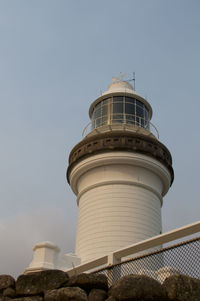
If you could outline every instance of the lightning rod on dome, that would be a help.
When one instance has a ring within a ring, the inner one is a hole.
[[[135,83],[136,79],[135,76],[135,72],[133,72],[133,77],[130,79],[126,81],[131,82],[132,80],[134,84],[133,87],[135,91]]]

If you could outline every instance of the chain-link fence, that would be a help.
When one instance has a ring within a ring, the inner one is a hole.
[[[184,274],[196,278],[200,278],[200,237],[184,242],[150,253],[146,254],[130,259],[124,261],[118,264],[103,268],[94,272],[100,274],[105,274],[108,278],[109,285],[111,285],[120,278],[126,275],[131,274],[144,274],[154,278],[163,283],[164,279],[173,274],[178,273]]]

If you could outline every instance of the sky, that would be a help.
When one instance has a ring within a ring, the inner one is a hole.
[[[171,230],[199,220],[200,211],[199,190],[200,158],[199,119],[200,103],[199,99],[200,59],[200,2],[196,0],[100,0],[0,0],[0,138],[1,142],[0,153],[0,274],[10,274],[16,276],[23,272],[32,260],[34,244],[41,241],[52,241],[61,248],[61,255],[74,250],[77,216],[76,198],[69,186],[65,177],[69,154],[73,146],[82,139],[82,130],[89,121],[88,110],[90,105],[107,87],[111,83],[112,77],[127,72],[131,76],[134,71],[136,75],[136,91],[149,101],[153,109],[152,123],[157,127],[160,135],[160,141],[166,145],[172,154],[175,177],[174,183],[165,198],[162,210],[163,232]]]

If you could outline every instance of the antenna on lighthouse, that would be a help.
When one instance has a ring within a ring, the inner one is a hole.
[[[130,79],[126,81],[129,82],[133,81],[134,83],[133,87],[135,91],[135,83],[136,79],[135,76],[135,72],[133,72],[133,77]]]

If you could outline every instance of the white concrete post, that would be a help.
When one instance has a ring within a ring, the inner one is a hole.
[[[26,269],[24,273],[27,274],[31,272],[41,271],[44,270],[49,269],[53,269],[57,268],[58,258],[58,254],[60,251],[60,249],[54,244],[50,242],[46,241],[45,242],[41,242],[36,244],[33,248],[34,254],[33,259],[28,268]]]

